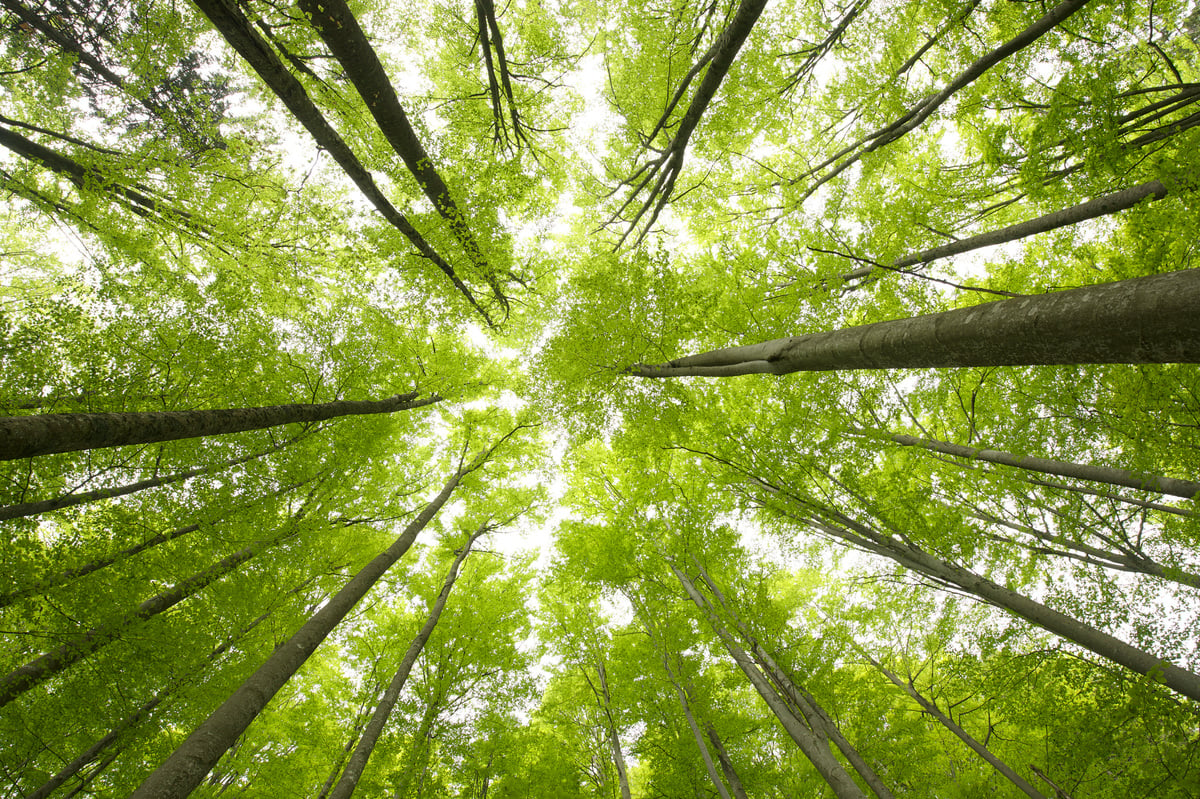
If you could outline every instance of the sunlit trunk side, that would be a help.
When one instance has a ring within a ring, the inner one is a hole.
[[[440,492],[405,529],[392,545],[366,565],[286,642],[282,645],[216,709],[132,795],[133,799],[182,799],[198,786],[229,747],[233,745],[271,699],[308,659],[320,644],[378,581],[408,550],[421,530],[428,524],[447,501],[465,476],[482,467],[498,448],[518,430],[513,430],[488,450],[454,473]]]
[[[46,414],[0,418],[0,460],[11,460],[50,454],[229,434],[295,423],[316,422],[343,416],[381,414],[418,408],[438,402],[441,398],[435,395],[418,400],[415,392],[376,401],[358,401],[344,400],[321,403],[206,410],[110,413],[78,413]]]
[[[380,700],[351,755],[342,774],[330,795],[331,799],[348,799],[354,792],[378,740],[399,698],[401,692],[417,659],[434,630],[444,609],[463,562],[470,553],[472,545],[478,537],[488,531],[489,527],[485,525],[479,528],[462,547],[452,565],[445,581],[431,609],[427,619],[406,651],[389,685]]]
[[[623,370],[638,377],[728,376],[838,370],[1104,363],[1200,363],[1200,269],[1190,269],[1040,295],[1010,299],[936,313],[710,351],[657,365],[636,364]]]

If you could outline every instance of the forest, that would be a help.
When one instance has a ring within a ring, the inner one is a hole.
[[[445,0],[0,0],[0,799],[259,797],[430,799],[932,799],[1200,799],[1200,8],[1194,0]]]

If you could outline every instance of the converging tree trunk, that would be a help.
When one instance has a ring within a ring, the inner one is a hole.
[[[300,438],[299,435],[269,448],[207,466],[147,479],[128,484],[90,491],[67,494],[51,499],[17,504],[0,507],[0,520],[27,517],[105,499],[110,499],[184,481],[195,477],[213,474],[243,463],[277,452]]]
[[[768,680],[756,666],[751,658],[724,627],[711,604],[699,591],[687,575],[672,563],[667,563],[692,601],[702,612],[730,655],[775,715],[789,735],[839,799],[866,799],[865,795],[833,755],[830,748],[831,744],[821,728],[811,728],[796,716]]]
[[[144,601],[133,610],[117,619],[100,624],[85,632],[75,636],[56,648],[15,669],[0,680],[0,707],[111,642],[136,626],[166,611],[197,593],[210,584],[234,571],[251,559],[295,534],[297,524],[304,518],[309,506],[307,502],[273,538],[256,541],[170,588]]]
[[[442,400],[437,394],[418,400],[417,391],[377,401],[357,401],[343,400],[323,403],[208,410],[111,413],[72,413],[35,415],[0,418],[0,460],[11,460],[49,454],[228,434],[289,424],[315,422],[342,416],[390,413],[427,406]]]
[[[518,430],[513,430],[469,463],[458,468],[439,493],[405,529],[392,545],[365,566],[282,645],[219,707],[152,773],[132,795],[132,799],[182,799],[198,786],[228,748],[232,746],[270,700],[308,659],[320,644],[378,581],[408,550],[419,533],[446,503],[464,477],[482,467],[502,444]]]
[[[330,795],[332,799],[348,799],[354,792],[377,742],[399,698],[401,692],[415,663],[437,624],[444,609],[463,562],[469,554],[476,539],[489,530],[489,526],[483,525],[475,532],[461,548],[431,609],[427,619],[405,653],[390,684],[384,693],[346,765],[345,769]]]
[[[1034,296],[1015,298],[937,313],[711,351],[657,365],[635,364],[624,371],[637,377],[728,376],[838,370],[1097,363],[1200,363],[1200,269],[1190,269]]]
[[[384,219],[409,240],[421,254],[443,272],[477,312],[492,326],[494,322],[450,264],[438,254],[409,221],[387,199],[363,164],[325,118],[296,77],[290,73],[269,45],[254,29],[234,0],[195,0],[195,4],[233,48],[240,54],[308,132],[322,149],[326,150]]]
[[[757,479],[755,484],[802,510],[797,515],[780,508],[781,513],[834,540],[889,558],[936,583],[964,591],[992,605],[1041,627],[1094,653],[1164,685],[1194,700],[1200,701],[1200,676],[1151,653],[1130,645],[1079,620],[1041,604],[1020,593],[999,585],[969,570],[941,559],[900,537],[887,534],[825,506],[805,500],[776,485]]]

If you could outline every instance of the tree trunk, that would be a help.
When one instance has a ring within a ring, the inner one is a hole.
[[[597,661],[596,666],[602,694],[603,708],[607,721],[607,732],[619,783],[622,799],[631,799],[631,791],[617,727],[611,711],[611,701],[605,668],[602,661]]]
[[[688,698],[687,691],[675,676],[670,668],[668,655],[664,652],[662,660],[665,671],[669,680],[676,691],[687,723],[700,753],[710,780],[722,799],[732,799],[728,790],[718,774],[710,752],[704,738],[692,712]]]
[[[1011,782],[1031,799],[1048,799],[1046,797],[961,727],[946,715],[932,702],[915,690],[911,681],[905,682],[862,649],[855,642],[854,647],[880,672],[921,706],[923,710],[937,720],[1002,775]]]
[[[136,726],[172,693],[174,687],[168,687],[158,692],[115,726],[110,731],[39,787],[25,797],[25,799],[45,799],[72,777],[96,759],[101,752],[110,746],[126,731]],[[273,609],[263,614],[240,629],[212,650],[201,665],[214,662],[230,648],[271,615]],[[294,593],[300,590],[312,580],[310,579],[288,593]]]
[[[720,738],[712,724],[708,724],[706,728],[707,735],[713,746],[734,799],[747,799],[746,793],[732,762]]]
[[[804,517],[803,521],[818,531],[856,547],[885,556],[938,583],[953,586],[1039,626],[1104,658],[1120,664],[1196,701],[1200,701],[1200,676],[1173,664],[1153,654],[1137,648],[1067,615],[1039,603],[1021,594],[998,585],[966,569],[942,560],[909,543],[879,532],[844,515],[826,508],[816,511],[831,521],[813,516]]]
[[[871,790],[880,799],[895,799],[878,775],[857,750],[844,736],[813,695],[798,685],[776,661],[767,649],[741,620],[736,608],[726,600],[720,589],[699,561],[693,559],[702,581],[707,585],[720,606],[728,613],[746,645],[750,654],[769,681],[774,683],[776,691],[783,700],[800,713],[804,720],[813,731],[828,738],[841,752]]]
[[[421,407],[441,401],[437,394],[418,401],[414,392],[376,401],[336,401],[323,403],[208,410],[152,412],[48,414],[0,418],[0,460],[11,460],[56,453],[229,434],[295,423],[315,422],[341,416],[389,413]]]
[[[1200,269],[1190,269],[1028,297],[1015,298],[937,313],[711,351],[658,365],[636,364],[624,372],[641,377],[708,376],[720,377],[753,374],[784,374],[800,371],[1096,363],[1200,363]]]
[[[468,555],[475,540],[489,529],[486,525],[479,528],[463,546],[455,560],[425,622],[405,653],[390,684],[384,693],[346,765],[345,769],[330,795],[331,799],[348,799],[353,793],[381,734],[397,702],[413,666],[436,626],[446,604],[462,563]]]
[[[131,795],[132,799],[182,799],[197,787],[223,754],[240,736],[277,692],[307,660],[320,644],[378,581],[407,551],[419,533],[449,499],[463,478],[483,465],[514,430],[470,463],[458,469],[440,492],[405,529],[391,546],[365,566],[257,670],[175,750],[173,754]]]
[[[295,533],[296,526],[308,509],[305,505],[279,534],[270,539],[257,541],[226,557],[204,570],[141,603],[138,607],[118,619],[98,625],[84,633],[75,636],[59,647],[15,669],[0,680],[0,707],[111,642],[133,627],[160,614],[197,593],[210,584],[232,572],[267,549],[278,544]]]
[[[703,613],[731,656],[776,716],[789,735],[831,788],[838,799],[866,799],[865,795],[832,754],[828,737],[801,722],[755,665],[750,657],[736,642],[731,634],[724,628],[711,605],[696,588],[690,579],[672,563],[668,564],[683,586],[689,597]]]
[[[406,218],[386,198],[367,170],[325,118],[309,97],[302,84],[290,73],[271,48],[252,27],[234,0],[194,0],[195,4],[231,46],[244,58],[271,90],[305,128],[321,148],[326,150],[384,219],[409,240],[423,256],[439,268],[491,327],[494,323],[453,269],[431,246]]]
[[[41,594],[56,587],[63,585],[161,544],[194,532],[203,526],[213,524],[228,515],[227,513],[203,523],[190,525],[158,534],[132,547],[93,560],[80,566],[74,567],[43,578],[26,587],[0,595],[0,609],[24,598]],[[266,496],[275,496],[293,490],[304,483],[286,487]]]
[[[415,178],[420,188],[449,226],[480,273],[488,279],[498,300],[506,304],[506,299],[449,189],[413,129],[383,67],[354,16],[342,0],[298,0],[298,7],[306,15],[359,93],[380,130]]]
[[[1200,482],[1184,480],[1108,467],[1073,463],[1032,456],[1018,455],[985,448],[973,447],[903,434],[886,434],[887,439],[902,446],[919,447],[952,456],[999,464],[1021,469],[1075,479],[1099,482],[1190,499],[1200,494]],[[1196,313],[1200,317],[1200,306]]]
[[[100,500],[124,496],[145,490],[184,481],[194,477],[215,473],[276,452],[296,441],[297,436],[273,447],[208,466],[139,481],[134,483],[86,492],[62,495],[53,499],[18,504],[0,507],[0,520],[26,517]]]

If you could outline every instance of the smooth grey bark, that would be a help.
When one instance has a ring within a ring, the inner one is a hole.
[[[142,784],[132,795],[132,799],[182,799],[198,786],[228,748],[233,745],[270,700],[307,660],[320,644],[378,581],[408,550],[417,536],[448,500],[464,477],[482,467],[501,444],[516,432],[516,428],[469,463],[457,469],[440,492],[405,529],[392,545],[365,566],[282,645],[215,710]]]
[[[279,451],[299,439],[298,436],[266,449],[211,465],[144,480],[133,483],[85,492],[66,494],[52,499],[22,503],[0,507],[0,520],[26,517],[100,500],[125,496],[145,490],[184,481],[196,477],[215,473]]]
[[[942,312],[716,350],[655,365],[637,364],[626,368],[624,373],[640,377],[708,376],[713,377],[834,370],[1099,363],[1200,363],[1200,269],[1190,269],[1040,295],[1008,299]]]
[[[735,607],[727,601],[722,591],[699,561],[692,559],[701,579],[733,622],[735,629],[743,640],[749,653],[783,700],[800,713],[804,720],[813,731],[825,736],[836,746],[878,799],[894,799],[893,795],[874,770],[847,739],[812,694],[802,687],[780,666],[767,648],[741,619]]]
[[[732,761],[720,737],[711,723],[706,726],[706,733],[718,757],[719,762],[734,799],[747,799],[746,793]]]
[[[926,712],[938,721],[972,750],[1031,799],[1048,799],[1046,797],[976,739],[939,709],[937,705],[918,692],[911,680],[905,681],[884,666],[853,641],[852,645],[882,674],[911,698]]]
[[[664,652],[662,658],[663,666],[668,678],[676,692],[687,723],[692,733],[694,741],[705,765],[706,771],[713,785],[722,799],[731,799],[729,791],[719,776],[710,751],[703,735],[691,709],[687,691],[670,668],[668,655]]]
[[[0,460],[11,460],[56,453],[229,434],[287,424],[323,421],[334,417],[388,413],[422,407],[442,400],[437,394],[418,400],[416,391],[376,401],[357,401],[345,400],[322,403],[207,410],[115,413],[78,413],[46,414],[0,418]]]
[[[866,796],[832,754],[829,739],[815,729],[810,728],[797,717],[748,655],[738,644],[721,623],[712,606],[683,572],[668,560],[669,566],[694,604],[700,609],[732,658],[767,704],[790,736],[839,799],[866,799]]]
[[[1198,518],[1198,514],[1193,511],[1169,505],[1126,497],[1111,492],[1097,491],[1093,489],[1033,479],[1027,481],[1033,485],[1100,497],[1135,506],[1189,518]]]
[[[1200,676],[1151,653],[1133,646],[1072,617],[1041,604],[1017,592],[999,585],[967,569],[943,560],[900,538],[880,532],[837,511],[805,501],[772,484],[756,479],[754,483],[774,494],[783,496],[805,508],[806,512],[798,517],[781,510],[786,515],[833,539],[841,541],[851,546],[889,558],[937,583],[954,587],[1075,643],[1099,656],[1128,668],[1196,701],[1200,701]]]
[[[958,240],[899,258],[892,262],[889,269],[902,269],[961,254],[985,247],[1011,242],[1129,209],[1143,202],[1164,199],[1168,194],[1168,188],[1158,179],[1105,195],[1079,204],[1018,223]],[[844,280],[864,279],[877,270],[877,266],[868,266],[843,275]]]
[[[1188,500],[1200,494],[1200,482],[1178,479],[1108,467],[1074,463],[1032,456],[1020,455],[986,448],[969,446],[903,434],[885,434],[886,439],[902,446],[917,447],[952,456],[993,463],[1057,476],[1102,483],[1181,497]],[[1200,305],[1195,311],[1200,317]]]
[[[494,322],[451,266],[438,254],[409,221],[390,203],[361,162],[312,101],[301,83],[285,66],[269,45],[252,27],[235,0],[193,0],[195,4],[225,39],[246,61],[309,133],[320,147],[328,152],[365,197],[388,222],[414,245],[420,254],[446,275],[455,287],[491,327]]]
[[[156,546],[194,532],[205,526],[214,524],[229,514],[224,514],[207,521],[163,532],[151,537],[136,545],[92,560],[84,564],[46,576],[25,587],[0,595],[0,609],[19,600],[40,594],[75,580]],[[276,496],[293,490],[305,484],[301,483],[285,487],[265,496]]]
[[[131,628],[164,612],[197,593],[210,584],[232,572],[267,549],[278,544],[295,533],[297,523],[304,517],[307,505],[294,515],[293,519],[274,537],[257,541],[218,561],[209,567],[144,601],[133,610],[114,620],[100,624],[85,632],[72,637],[65,643],[15,669],[0,680],[0,707],[111,642]]]
[[[469,554],[476,539],[491,528],[484,524],[473,534],[464,545],[453,562],[446,579],[431,609],[427,619],[406,651],[389,685],[382,696],[351,755],[341,776],[330,794],[331,799],[348,799],[353,793],[416,661],[436,626],[444,609],[463,562]]]

